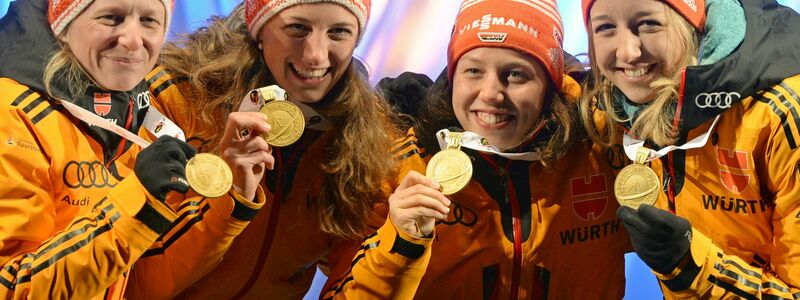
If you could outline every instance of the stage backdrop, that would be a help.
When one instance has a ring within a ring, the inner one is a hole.
[[[424,73],[434,78],[444,68],[447,44],[455,16],[461,0],[372,0],[371,16],[367,31],[355,54],[367,63],[373,83],[385,76],[395,76],[405,71]],[[228,13],[239,2],[234,0],[177,0],[171,31],[171,38],[175,38],[202,25],[209,16]],[[627,278],[626,299],[662,299],[655,278],[635,254],[627,254],[626,273]],[[557,0],[565,26],[564,49],[573,54],[587,53],[586,34],[580,10],[580,0]],[[313,286],[306,299],[316,299],[325,277],[319,273]],[[778,0],[783,4],[800,11],[800,0]],[[0,0],[0,16],[5,14],[10,0]]]

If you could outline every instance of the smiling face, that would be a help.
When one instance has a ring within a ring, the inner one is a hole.
[[[511,49],[501,48],[482,47],[468,51],[458,60],[453,79],[452,106],[458,121],[465,130],[474,132],[484,137],[492,144],[501,149],[507,149],[518,145],[526,139],[539,119],[545,103],[544,97],[548,86],[547,73],[538,61],[532,57]]]
[[[263,58],[279,86],[285,90],[292,99],[308,103],[318,102],[329,92],[349,67],[359,34],[358,22],[355,15],[345,8],[337,4],[324,3],[316,4],[296,5],[283,10],[268,21],[264,26],[260,34]]]
[[[590,35],[592,40],[594,60],[602,75],[608,79],[632,101],[640,104],[650,102],[654,97],[651,83],[658,79],[669,76],[677,70],[681,54],[686,50],[676,30],[669,26],[676,26],[670,22],[671,8],[662,2],[654,0],[597,0],[590,10]]]
[[[164,42],[166,18],[165,6],[158,0],[96,0],[70,23],[61,37],[86,72],[101,89],[116,91],[127,91],[133,89],[155,65],[160,50]]]

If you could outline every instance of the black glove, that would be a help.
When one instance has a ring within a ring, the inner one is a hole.
[[[418,116],[419,106],[427,95],[428,89],[434,82],[424,74],[408,72],[404,72],[396,78],[391,78],[387,77],[380,80],[377,86],[378,89],[382,91],[387,101],[401,113],[407,114],[413,116]]]
[[[173,137],[164,135],[160,137],[149,146],[145,148],[138,154],[135,164],[134,171],[141,183],[149,193],[158,199],[164,201],[168,192],[173,190],[182,193],[186,193],[189,187],[185,177],[185,167],[187,160],[191,158],[196,154],[196,150],[190,145]]]
[[[648,205],[641,205],[637,211],[625,206],[620,207],[617,211],[617,215],[622,221],[630,236],[633,248],[640,258],[653,270],[662,274],[670,274],[684,257],[689,253],[692,236],[692,227],[686,219]]]

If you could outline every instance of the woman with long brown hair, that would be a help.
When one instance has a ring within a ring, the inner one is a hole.
[[[161,64],[147,78],[160,107],[187,132],[188,139],[202,150],[214,145],[221,135],[217,126],[228,114],[237,111],[252,90],[276,84],[286,91],[288,101],[300,107],[306,123],[305,131],[293,145],[270,148],[275,164],[261,183],[267,193],[268,205],[237,240],[217,269],[184,292],[180,297],[221,298],[233,297],[298,298],[305,294],[318,266],[325,271],[327,258],[339,242],[362,238],[381,225],[385,216],[385,199],[393,184],[389,184],[398,172],[398,157],[407,154],[404,147],[393,148],[393,140],[404,136],[394,123],[396,119],[390,108],[370,87],[359,63],[353,57],[353,52],[365,29],[371,2],[358,0],[318,1],[283,1],[249,0],[235,9],[229,16],[215,19],[180,43],[168,44],[161,55]]]

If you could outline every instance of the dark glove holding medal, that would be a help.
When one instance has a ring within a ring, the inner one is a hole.
[[[422,102],[427,94],[428,88],[434,83],[429,77],[423,74],[408,72],[404,72],[396,78],[382,78],[376,87],[381,90],[389,103],[394,106],[402,113],[416,116],[418,111],[419,106]]]
[[[189,186],[185,176],[185,168],[187,161],[195,155],[196,151],[191,145],[170,136],[164,136],[160,137],[149,146],[143,149],[138,155],[135,162],[134,171],[141,183],[149,193],[164,202],[169,191],[176,191],[182,193],[187,193]]]
[[[653,270],[662,274],[670,274],[678,265],[683,258],[689,253],[692,236],[692,227],[686,219],[652,206],[643,204],[639,207],[638,211],[626,206],[620,207],[617,211],[617,216],[623,223],[630,236],[633,248],[640,258]]]

